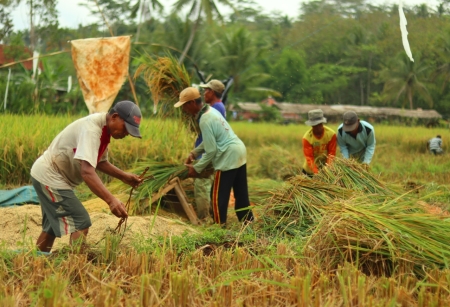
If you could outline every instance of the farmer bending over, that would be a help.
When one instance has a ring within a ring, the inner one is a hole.
[[[430,139],[427,143],[427,148],[432,154],[437,155],[443,154],[442,143],[442,139],[440,135],[438,135],[434,138]]]
[[[375,150],[375,135],[373,126],[366,122],[359,119],[356,113],[352,111],[349,111],[343,114],[343,123],[338,128],[337,139],[338,145],[342,154],[345,159],[349,159],[350,157],[367,166],[370,164]]]
[[[181,107],[184,112],[193,116],[199,116],[199,125],[203,138],[203,142],[190,153],[185,163],[189,170],[188,176],[196,178],[211,162],[215,170],[213,185],[211,191],[211,201],[215,223],[225,226],[227,219],[227,212],[231,189],[233,188],[235,199],[235,208],[238,219],[243,222],[248,222],[253,221],[254,217],[250,207],[248,192],[246,166],[246,148],[243,142],[238,138],[220,112],[208,105],[204,106],[199,92],[196,88],[188,87],[181,92],[179,101],[173,106],[177,107]],[[192,163],[196,157],[203,153],[202,157],[194,166]]]
[[[311,177],[318,172],[318,170],[327,164],[331,163],[336,154],[336,133],[331,129],[323,124],[327,122],[326,118],[323,115],[323,111],[320,109],[316,109],[308,112],[308,119],[305,124],[312,127],[307,131],[303,137],[303,152],[305,157],[305,161],[303,167],[303,173]]]
[[[48,148],[35,162],[31,169],[32,182],[40,200],[42,212],[42,232],[37,240],[37,246],[40,251],[49,252],[53,246],[55,238],[70,234],[70,243],[81,240],[79,243],[84,243],[91,223],[89,215],[80,201],[74,194],[73,189],[84,181],[91,191],[107,203],[112,213],[119,218],[124,218],[128,216],[124,204],[113,196],[105,187],[96,172],[97,170],[116,178],[136,188],[142,181],[137,175],[125,172],[108,162],[108,147],[111,136],[115,139],[121,139],[129,135],[141,138],[139,127],[141,119],[141,113],[139,107],[130,101],[120,101],[107,113],[96,113],[77,120],[69,125],[57,135]]]

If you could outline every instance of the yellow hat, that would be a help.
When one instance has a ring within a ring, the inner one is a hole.
[[[191,101],[201,97],[200,93],[197,88],[191,87],[187,87],[189,88],[186,88],[182,91],[181,92],[179,97],[179,101],[173,106],[176,107],[176,108],[181,106],[185,103],[189,101]]]

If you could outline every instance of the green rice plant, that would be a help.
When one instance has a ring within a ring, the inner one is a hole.
[[[0,136],[0,185],[6,187],[30,184],[30,169],[35,161],[48,147],[56,135],[70,123],[80,117],[64,116],[30,115],[32,116],[2,114],[0,118],[0,128],[2,132]],[[109,159],[111,163],[125,170],[132,168],[135,162],[149,158],[160,161],[178,162],[185,158],[193,146],[196,137],[176,120],[161,119],[144,117],[141,123],[142,140],[130,137],[120,140],[112,139],[109,148]]]
[[[46,280],[45,279],[36,293],[37,298],[36,305],[52,307],[63,306],[67,304],[67,296],[65,292],[68,286],[68,281],[61,273],[57,273],[53,276],[49,276]]]
[[[101,251],[101,261],[104,263],[115,263],[117,259],[119,252],[119,245],[123,235],[110,232],[105,232],[105,236],[103,240],[103,245]]]
[[[262,147],[259,153],[259,176],[276,180],[283,180],[302,173],[302,166],[295,155],[277,145],[271,145]]]

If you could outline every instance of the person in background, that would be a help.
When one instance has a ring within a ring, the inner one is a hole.
[[[374,154],[376,142],[374,127],[367,122],[359,119],[356,113],[352,111],[349,111],[343,114],[343,123],[338,128],[337,139],[338,145],[343,156],[346,159],[352,158],[368,166],[371,162]]]
[[[211,177],[207,178],[194,178],[194,193],[197,216],[199,219],[204,220],[210,216],[211,204],[211,187],[214,180]],[[199,86],[204,89],[204,101],[210,106],[220,112],[225,119],[226,117],[226,112],[224,104],[221,100],[222,94],[224,92],[225,88],[224,84],[220,81],[215,79]],[[194,148],[200,145],[203,140],[201,131],[199,131]],[[197,124],[199,124],[200,116],[196,120]],[[202,155],[198,155],[197,160],[201,159]],[[202,115],[202,112],[198,113]]]
[[[199,126],[204,141],[190,153],[186,159],[185,163],[188,168],[188,176],[196,178],[211,162],[215,170],[214,179],[211,194],[211,202],[214,218],[214,222],[223,226],[226,226],[228,205],[231,189],[233,189],[235,198],[235,211],[239,221],[246,223],[253,221],[254,217],[250,205],[248,190],[246,166],[246,148],[243,142],[239,139],[221,113],[207,104],[203,104],[200,93],[196,88],[188,87],[180,93],[179,101],[173,106],[177,108],[181,107],[184,112],[198,118],[199,122]],[[201,159],[195,164],[192,164],[200,154],[203,154]]]
[[[225,119],[226,117],[226,111],[224,103],[222,101],[222,95],[225,89],[224,85],[221,81],[214,79],[205,84],[201,84],[200,87],[204,89],[204,101],[212,107],[219,111],[223,116]]]
[[[120,101],[107,113],[95,113],[77,120],[70,124],[57,135],[48,148],[34,163],[31,169],[31,179],[41,204],[42,214],[42,231],[37,241],[37,248],[43,252],[50,252],[56,238],[70,233],[70,243],[84,244],[91,222],[88,212],[74,193],[73,189],[84,181],[92,192],[107,203],[112,213],[119,218],[124,218],[128,216],[124,204],[110,193],[103,184],[95,171],[99,171],[118,179],[133,187],[137,186],[143,181],[137,175],[125,172],[108,162],[108,148],[111,137],[115,139],[122,139],[129,135],[134,137],[141,138],[139,129],[141,118],[141,113],[139,107],[131,101]]]
[[[318,172],[320,168],[327,164],[331,164],[332,161],[336,154],[336,133],[328,127],[323,124],[327,122],[321,109],[315,109],[308,112],[308,119],[305,124],[312,127],[303,135],[303,152],[305,157],[305,161],[303,165],[303,173],[311,177]]]
[[[440,135],[437,135],[437,136],[431,139],[427,142],[427,148],[430,152],[431,153],[435,155],[439,155],[444,153],[442,147],[442,139]]]

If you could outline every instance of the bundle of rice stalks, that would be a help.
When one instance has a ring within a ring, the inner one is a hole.
[[[285,180],[302,172],[302,166],[300,162],[295,155],[277,145],[273,145],[271,146],[267,146],[262,148],[259,155],[259,172],[260,176],[276,180]]]
[[[336,157],[332,164],[322,168],[314,178],[316,180],[322,181],[330,184],[334,184],[351,190],[377,194],[388,195],[398,194],[395,190],[390,189],[373,174],[369,171],[361,164],[351,159],[345,159]]]
[[[380,275],[403,274],[413,273],[419,276],[423,275],[425,270],[429,268],[449,268],[448,260],[450,256],[450,246],[448,242],[448,234],[450,230],[450,219],[444,220],[440,217],[426,212],[421,204],[406,197],[402,196],[385,200],[377,199],[372,196],[364,195],[346,200],[342,199],[329,205],[315,231],[305,246],[304,253],[315,265],[320,264],[324,269],[333,270],[347,261],[357,266],[366,274]]]
[[[301,175],[299,175],[288,180],[282,188],[272,191],[272,197],[268,199],[266,204],[265,225],[266,230],[271,231],[274,229],[280,229],[280,225],[285,225],[281,231],[291,234],[297,234],[299,230],[304,233],[319,222],[329,205],[339,198],[349,198],[354,192],[335,185],[329,184],[313,180]]]
[[[188,170],[186,166],[182,164],[169,163],[165,162],[160,162],[148,160],[149,161],[141,162],[137,163],[135,167],[131,172],[136,173],[141,173],[148,167],[147,175],[152,175],[153,179],[146,180],[138,189],[137,193],[135,195],[136,199],[140,199],[153,196],[152,194],[156,193],[168,183],[172,178],[178,177],[182,180],[187,178]]]
[[[185,68],[184,65],[180,65],[176,59],[169,53],[168,53],[166,57],[153,57],[147,53],[146,56],[141,57],[142,62],[137,69],[134,77],[136,78],[143,73],[143,77],[149,88],[155,105],[157,105],[160,101],[169,105],[167,106],[169,110],[173,110],[173,103],[178,100],[180,92],[185,88],[191,85],[190,77]]]
[[[253,179],[249,178],[248,182],[249,196],[251,202],[255,204],[262,204],[268,202],[268,199],[272,197],[271,191],[282,187],[286,183],[269,179]]]

